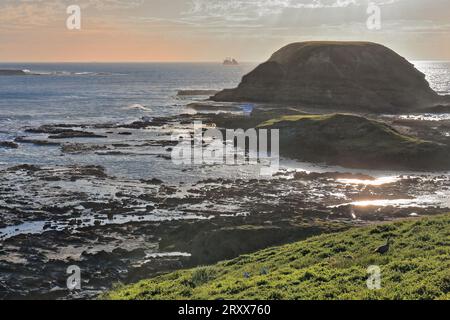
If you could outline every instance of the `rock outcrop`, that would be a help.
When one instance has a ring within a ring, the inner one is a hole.
[[[304,42],[289,44],[273,54],[271,58],[243,77],[242,81],[237,88],[224,90],[210,98],[215,101],[236,102],[240,101],[296,104],[311,107],[331,108],[335,110],[347,110],[377,112],[402,112],[409,110],[422,108],[439,103],[443,98],[431,89],[423,73],[419,72],[411,63],[390,49],[379,44],[366,42]]]
[[[17,143],[9,141],[0,141],[0,148],[4,148],[17,149],[19,147]]]
[[[441,170],[450,168],[450,154],[448,146],[434,142],[422,140],[414,137],[403,135],[383,122],[375,121],[359,116],[347,114],[330,114],[326,115],[299,115],[285,116],[267,121],[259,125],[259,128],[280,129],[280,155],[306,161],[318,162],[347,167],[359,168],[431,170]]]
[[[1,70],[0,71],[0,76],[12,76],[27,75],[27,73],[26,72],[22,70],[17,70],[3,69]]]

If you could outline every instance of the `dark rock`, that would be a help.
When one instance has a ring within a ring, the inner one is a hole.
[[[25,171],[32,172],[36,172],[41,170],[42,169],[38,167],[33,165],[23,164],[24,165],[20,165],[8,168],[8,171],[12,171],[13,172],[22,170]]]
[[[363,174],[348,173],[334,172],[327,172],[323,173],[313,172],[307,172],[299,171],[301,172],[296,172],[294,175],[294,179],[306,180],[327,179],[355,179],[362,180],[371,181],[375,180],[375,178],[371,176]]]
[[[165,160],[172,160],[172,159],[171,155],[157,155],[157,158],[161,158]]]
[[[51,135],[50,134],[49,139],[60,139],[79,138],[107,138],[107,136],[101,135],[96,134],[91,132],[81,131],[70,130],[68,131],[64,131],[55,135]]]
[[[66,144],[62,145],[61,150],[64,153],[68,153],[73,154],[87,152],[103,150],[107,150],[108,148],[107,146],[101,145],[91,145],[76,143],[68,143],[70,144]]]
[[[21,70],[15,70],[3,69],[5,70],[0,70],[0,76],[21,76],[28,75],[25,71]]]
[[[158,185],[163,183],[163,181],[159,179],[155,178],[150,179],[152,180],[139,180],[143,183],[150,184]]]
[[[56,146],[60,145],[59,143],[55,142],[51,142],[46,140],[30,139],[23,137],[17,137],[15,140],[15,142],[28,144],[32,144],[40,146]]]
[[[0,148],[4,148],[17,149],[19,147],[17,143],[9,141],[0,141]]]
[[[29,128],[24,131],[28,133],[45,134],[57,134],[69,132],[73,132],[74,130],[69,128],[73,126],[66,125],[68,126],[56,125],[44,125],[38,128]]]
[[[359,110],[377,112],[393,112],[428,106],[441,100],[438,94],[431,89],[423,74],[415,69],[413,65],[390,49],[379,44],[364,42],[303,42],[291,44],[274,53],[270,59],[245,76],[237,88],[224,90],[212,97],[212,101],[244,101],[289,103],[301,103],[306,106],[332,108],[336,110]]]
[[[105,172],[105,168],[101,166],[90,165],[90,166],[77,167],[75,168],[74,169],[78,175],[83,176],[91,176],[99,178],[105,178],[108,176]]]
[[[208,96],[213,95],[219,92],[218,90],[179,90],[177,94],[179,96],[191,96],[200,95],[204,95]]]

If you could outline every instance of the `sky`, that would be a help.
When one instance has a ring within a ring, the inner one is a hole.
[[[386,45],[410,60],[450,60],[450,0],[201,0],[0,0],[0,62],[63,62],[67,61],[98,62],[128,61],[132,62],[153,61],[220,61],[227,57],[234,57],[239,61],[264,62],[274,51],[291,42],[318,40],[372,41]],[[69,5],[78,5],[81,10],[81,30],[67,29],[66,22],[70,15],[66,12]],[[369,2],[374,3],[380,10],[381,29],[377,30],[367,28],[367,21],[373,12],[367,13]]]

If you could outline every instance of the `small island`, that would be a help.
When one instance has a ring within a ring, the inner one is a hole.
[[[236,59],[227,57],[224,61],[223,64],[225,66],[234,66],[239,65],[239,64]]]

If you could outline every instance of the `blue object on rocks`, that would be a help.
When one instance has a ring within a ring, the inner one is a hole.
[[[245,105],[241,105],[241,108],[244,113],[251,113],[253,111],[254,107],[254,105],[252,104],[243,104]]]

